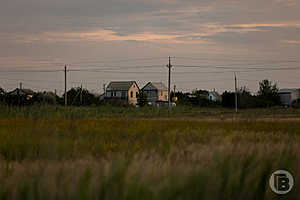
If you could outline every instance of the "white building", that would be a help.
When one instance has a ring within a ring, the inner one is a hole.
[[[300,99],[300,89],[293,88],[289,89],[285,88],[286,89],[281,89],[278,91],[279,97],[280,95],[280,100],[283,105],[289,106],[293,105],[291,104],[298,99]]]
[[[208,100],[216,102],[217,101],[221,101],[221,96],[215,91],[210,91],[212,92],[208,92]]]
[[[106,89],[105,95],[105,99],[110,100],[119,100],[126,101],[130,104],[137,104],[137,99],[139,92],[139,88],[136,82],[134,81],[112,81],[114,82],[110,82]]]
[[[156,101],[167,102],[168,100],[168,89],[163,83],[159,82],[148,82],[141,90],[147,94],[147,101],[153,103],[158,102]]]

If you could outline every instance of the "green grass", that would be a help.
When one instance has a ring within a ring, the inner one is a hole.
[[[241,109],[236,115],[234,109],[218,108],[205,108],[199,107],[179,106],[172,108],[169,112],[166,107],[159,108],[155,107],[145,107],[141,108],[131,107],[115,107],[107,105],[106,106],[90,107],[67,107],[67,108],[60,106],[39,106],[17,107],[12,107],[0,106],[1,111],[0,114],[0,118],[22,118],[45,119],[55,119],[59,118],[70,119],[95,118],[161,118],[199,118],[203,119],[204,118],[231,119],[236,117],[245,119],[268,118],[293,118],[300,117],[300,109],[286,109],[279,107],[275,108],[255,109]]]
[[[171,118],[167,118],[167,110],[162,109],[146,108],[139,109],[133,108],[79,108],[46,107],[8,108],[3,107],[0,117],[0,199],[138,199],[244,199],[276,199],[281,198],[271,192],[269,188],[268,181],[270,174],[277,169],[287,169],[293,174],[295,181],[294,189],[283,199],[299,199],[300,173],[300,124],[298,119],[290,119],[282,120],[285,111],[289,118],[296,118],[299,112],[295,110],[289,111],[278,109],[278,113],[274,114],[275,110],[245,110],[237,116],[230,110],[216,109],[197,109],[189,112],[188,108],[184,107],[172,111]]]

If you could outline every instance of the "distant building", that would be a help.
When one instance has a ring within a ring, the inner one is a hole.
[[[136,82],[134,81],[112,81],[114,82],[110,82],[106,89],[105,95],[105,99],[108,100],[118,100],[125,101],[130,104],[136,105],[137,103],[137,99],[139,92],[139,88]]]
[[[146,93],[147,97],[147,101],[151,103],[160,102],[167,102],[168,100],[168,89],[163,83],[159,82],[148,82],[142,89],[142,91]]]
[[[280,89],[278,92],[280,99],[281,103],[286,106],[291,106],[293,103],[294,102],[298,99],[300,99],[300,89],[292,88],[290,89]]]
[[[24,96],[25,96],[27,100],[31,99],[33,97],[34,93],[34,91],[30,89],[22,89],[16,88],[16,89],[8,93],[9,95]]]
[[[208,98],[207,96],[208,100],[216,102],[219,101],[221,101],[221,95],[219,94],[215,91],[210,91],[212,92],[208,92]]]

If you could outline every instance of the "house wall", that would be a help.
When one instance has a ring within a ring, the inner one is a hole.
[[[210,93],[209,92],[208,99],[208,100],[215,101],[217,100],[215,96]]]
[[[128,97],[128,93],[127,90],[123,91],[119,90],[118,91],[114,90],[107,90],[106,93],[106,97],[113,97],[122,98],[126,98]]]
[[[136,84],[133,84],[128,91],[127,96],[128,94],[128,103],[131,104],[136,105],[137,103],[137,96],[139,92],[139,90]]]
[[[300,91],[298,90],[294,90],[290,92],[285,92],[279,93],[280,100],[283,105],[291,105],[293,101],[294,101],[300,98]]]
[[[168,90],[162,90],[158,91],[158,100],[161,101],[168,101]]]
[[[290,105],[291,103],[291,93],[287,92],[289,93],[279,93],[280,100],[283,105]]]
[[[159,99],[158,98],[157,90],[144,90],[144,91],[147,95],[147,101],[150,102],[155,102]]]

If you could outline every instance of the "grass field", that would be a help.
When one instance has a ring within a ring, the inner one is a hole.
[[[0,199],[188,199],[299,199],[300,175],[300,133],[300,110],[269,109],[259,110],[244,110],[236,115],[233,110],[221,109],[208,109],[181,107],[174,109],[169,113],[166,109],[144,108],[116,108],[112,107],[84,108],[40,107],[10,108],[2,107],[0,118]],[[293,190],[285,196],[278,196],[271,191],[268,184],[270,174],[276,169],[286,169],[294,175],[295,183]]]

